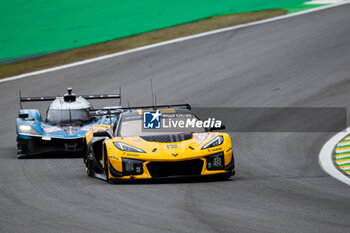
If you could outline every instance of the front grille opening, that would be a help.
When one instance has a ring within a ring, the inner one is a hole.
[[[151,162],[147,164],[147,168],[153,178],[162,177],[168,177],[185,176],[189,176],[200,175],[202,170],[203,165],[203,161],[199,159],[195,160],[184,161],[174,162]]]

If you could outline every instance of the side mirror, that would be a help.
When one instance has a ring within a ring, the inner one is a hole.
[[[18,116],[19,118],[24,119],[29,117],[29,114],[27,113],[19,113]]]
[[[93,135],[95,137],[105,137],[112,138],[110,134],[106,131],[96,131],[98,132],[94,132]]]
[[[221,124],[221,126],[219,127],[213,127],[209,129],[211,131],[222,130],[226,129],[225,125]]]

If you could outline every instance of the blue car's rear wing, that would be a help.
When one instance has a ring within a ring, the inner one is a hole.
[[[121,102],[121,94],[101,94],[81,95],[76,95],[72,93],[72,89],[70,86],[67,91],[69,92],[62,96],[65,102],[75,102],[77,97],[81,97],[87,100],[98,99],[120,99],[120,104]],[[21,92],[20,90],[19,92],[20,106],[22,110],[22,102],[30,102],[49,101],[54,101],[55,99],[60,97],[61,96],[55,97],[57,96],[49,96],[29,97],[22,97]],[[121,93],[121,88],[120,91]]]
[[[120,99],[122,95],[118,94],[95,94],[93,95],[77,95],[77,97],[81,97],[87,99]],[[28,102],[47,101],[52,101],[56,99],[56,97],[54,96],[49,96],[31,97],[24,97],[20,96],[20,101],[23,102]]]

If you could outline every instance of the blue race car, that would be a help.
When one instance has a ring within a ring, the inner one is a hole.
[[[95,111],[87,100],[90,99],[110,99],[121,98],[120,94],[79,95],[72,94],[72,89],[68,87],[68,93],[63,96],[23,97],[20,96],[20,102],[52,101],[43,119],[37,109],[22,109],[22,104],[16,122],[17,144],[17,158],[21,158],[28,155],[35,155],[47,153],[77,153],[81,154],[84,150],[84,144],[83,142],[85,133],[95,124],[111,124],[115,120],[116,114],[101,117],[89,113]],[[109,107],[114,109],[119,107]]]

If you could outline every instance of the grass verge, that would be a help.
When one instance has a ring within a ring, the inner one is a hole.
[[[75,49],[65,51],[13,63],[1,65],[0,68],[0,78],[3,78],[53,67],[104,55],[114,53],[131,49],[168,40],[191,35],[217,29],[255,21],[282,15],[287,13],[287,10],[277,10],[269,10],[221,16],[218,16],[190,23],[136,35],[124,38]]]

